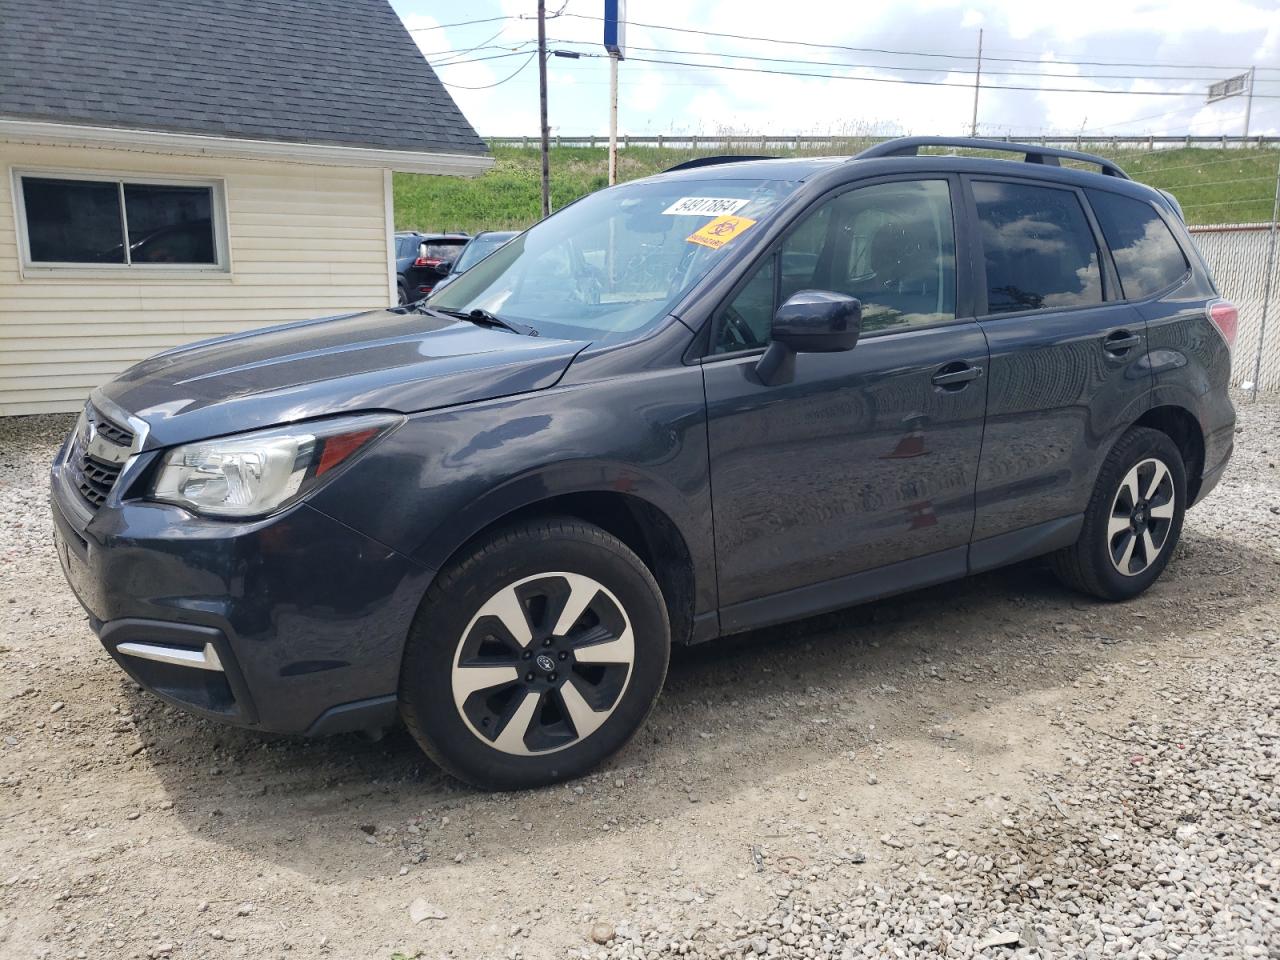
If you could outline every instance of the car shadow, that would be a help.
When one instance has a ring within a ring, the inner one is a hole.
[[[1142,597],[1124,604],[1104,604],[1064,589],[1040,563],[1031,563],[674,652],[664,694],[641,734],[599,772],[576,783],[511,794],[487,793],[462,784],[435,768],[400,727],[377,742],[352,734],[317,740],[269,736],[227,728],[179,713],[144,693],[133,693],[133,706],[152,767],[184,830],[327,881],[382,875],[401,862],[432,870],[562,843],[578,822],[632,823],[681,814],[711,768],[721,795],[767,780],[797,774],[834,756],[889,739],[925,738],[926,730],[965,713],[1078,680],[1120,643],[1146,644],[1158,656],[1157,642],[1175,628],[1169,611],[1196,605],[1196,629],[1266,601],[1266,590],[1232,594],[1226,577],[1247,564],[1266,571],[1275,560],[1231,539],[1189,532],[1165,576]],[[514,822],[545,821],[552,810],[555,829],[512,834]],[[967,745],[975,752],[1006,749],[994,741]]]

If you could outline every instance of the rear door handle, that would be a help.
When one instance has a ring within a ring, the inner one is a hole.
[[[1104,348],[1107,352],[1117,356],[1122,356],[1133,348],[1139,346],[1142,341],[1141,336],[1133,334],[1126,330],[1120,330],[1110,334],[1103,340]]]
[[[932,377],[931,382],[937,386],[950,389],[961,389],[969,382],[981,376],[982,370],[978,367],[970,365],[963,361],[956,361],[942,366]]]

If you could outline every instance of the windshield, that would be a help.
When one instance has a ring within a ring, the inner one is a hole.
[[[517,234],[513,232],[502,232],[479,235],[469,242],[460,255],[454,265],[454,272],[459,273],[465,272],[483,260]]]
[[[705,179],[632,183],[591,194],[542,222],[500,248],[431,299],[432,307],[467,312],[478,309],[531,326],[545,336],[602,341],[624,339],[643,331],[664,317],[672,304],[700,280],[740,236],[750,231],[799,185],[791,181]]]

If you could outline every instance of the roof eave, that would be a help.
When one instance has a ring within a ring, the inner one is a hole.
[[[247,139],[148,130],[117,128],[0,117],[0,141],[122,149],[168,154],[305,163],[345,167],[371,167],[401,172],[465,176],[476,176],[491,168],[494,162],[492,156],[455,153],[408,151],[379,148]]]

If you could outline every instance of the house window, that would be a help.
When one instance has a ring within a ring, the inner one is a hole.
[[[28,267],[85,267],[124,268],[181,267],[200,269],[225,269],[225,232],[220,221],[219,186],[215,183],[171,182],[27,173],[18,175],[17,191]]]

